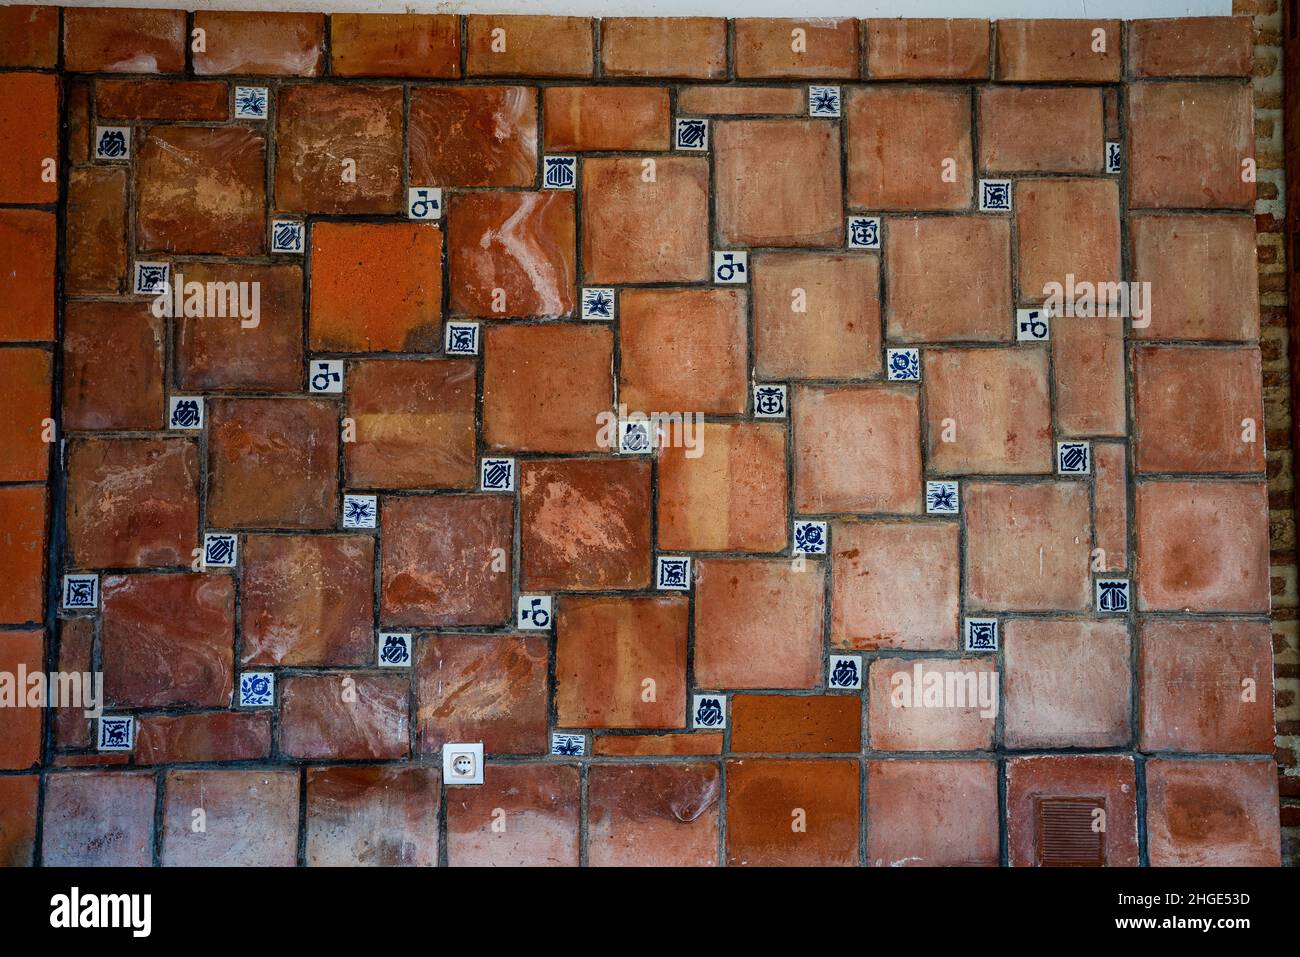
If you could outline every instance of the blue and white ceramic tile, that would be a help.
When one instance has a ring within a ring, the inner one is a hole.
[[[271,222],[271,238],[270,253],[299,254],[303,253],[305,245],[305,225],[301,220],[283,219],[276,219]]]
[[[1121,144],[1118,142],[1105,142],[1105,172],[1115,174],[1121,172],[1122,168],[1122,161]]]
[[[447,322],[445,332],[444,351],[447,356],[473,356],[478,354],[479,348],[479,324],[466,322]]]
[[[447,785],[482,785],[484,781],[484,750],[482,742],[451,742],[443,744],[443,782]]]
[[[515,460],[511,458],[482,458],[480,462],[480,491],[514,492],[516,486],[516,475]]]
[[[1016,309],[1016,335],[1017,341],[1047,341],[1050,337],[1050,321],[1048,309],[1042,308]]]
[[[244,672],[239,675],[238,690],[238,706],[242,708],[259,708],[272,707],[274,703],[275,677],[272,672]]]
[[[542,186],[546,189],[571,190],[575,189],[576,183],[576,171],[577,157],[572,155],[552,155],[543,157],[543,171]]]
[[[238,536],[232,533],[216,532],[208,532],[204,534],[202,560],[202,567],[207,568],[235,568],[238,560]]]
[[[138,261],[134,263],[133,278],[133,292],[137,295],[159,296],[168,292],[170,288],[170,264],[165,262],[148,262]]]
[[[713,272],[715,284],[745,284],[748,280],[747,265],[748,253],[744,251],[714,251],[713,256]]]
[[[1090,443],[1086,441],[1061,441],[1057,443],[1057,470],[1060,475],[1085,475],[1090,474],[1091,468]]]
[[[171,396],[169,400],[168,413],[168,428],[180,430],[201,430],[204,425],[204,399],[199,396]]]
[[[443,208],[441,188],[425,187],[409,187],[408,192],[408,218],[416,220],[436,220],[441,217]]]
[[[650,454],[654,451],[657,444],[652,429],[651,421],[643,417],[619,420],[619,454],[642,455]]]
[[[848,655],[830,655],[829,660],[827,682],[828,688],[835,690],[860,690],[862,686],[862,660],[860,656]]]
[[[268,87],[250,86],[235,86],[235,110],[234,115],[236,119],[246,119],[263,120],[268,118],[269,110],[269,91]]]
[[[103,715],[98,719],[97,736],[97,750],[103,752],[130,752],[134,746],[135,725],[133,716],[115,716]]]
[[[849,248],[854,249],[879,250],[881,246],[881,221],[879,217],[857,216],[848,216],[847,221],[847,240]]]
[[[585,320],[609,321],[615,319],[616,303],[615,289],[608,287],[583,287],[581,291],[581,318]]]
[[[999,620],[994,618],[970,618],[965,620],[964,635],[964,649],[969,652],[997,651],[999,647]]]
[[[957,514],[959,510],[959,483],[954,480],[933,480],[926,482],[925,499],[927,514]]]
[[[377,643],[377,659],[379,667],[400,668],[406,668],[412,664],[413,656],[413,636],[409,633],[380,632],[378,636]]]
[[[707,151],[709,146],[709,129],[707,120],[698,118],[677,118],[675,122],[674,144],[677,150],[692,151]]]
[[[836,118],[841,115],[841,89],[837,86],[809,86],[809,115],[813,117],[825,117]]]
[[[548,630],[552,623],[552,598],[548,595],[522,595],[518,598],[516,627],[522,630]]]
[[[1010,211],[1012,207],[1011,186],[1011,180],[979,180],[979,210],[989,212],[1001,212]]]
[[[586,736],[582,734],[559,732],[553,732],[551,738],[551,745],[550,754],[560,756],[584,756],[586,752]]]
[[[312,360],[309,367],[309,392],[316,394],[342,394],[344,387],[344,360]]]
[[[95,133],[95,146],[94,151],[95,159],[103,161],[128,161],[131,156],[131,127],[97,126]]]
[[[784,419],[787,415],[787,386],[780,384],[754,384],[753,390],[754,416],[760,418]]]
[[[62,607],[66,610],[80,610],[97,609],[99,605],[99,575],[87,574],[70,574],[63,577],[62,590]]]
[[[686,591],[690,589],[692,580],[691,565],[691,558],[687,556],[659,556],[656,560],[656,587],[660,590],[671,590]]]
[[[352,494],[344,494],[342,508],[342,527],[346,529],[374,529],[377,525],[378,512],[376,495]]]
[[[828,524],[823,521],[800,521],[793,522],[793,552],[798,554],[815,555],[822,555],[828,552]]]
[[[1125,579],[1096,579],[1095,584],[1095,603],[1097,612],[1116,613],[1125,613],[1131,609],[1130,592],[1130,582]]]
[[[913,348],[887,349],[887,376],[889,381],[919,381],[921,377],[921,366],[919,358],[919,349]]]
[[[691,726],[695,729],[721,730],[726,728],[727,699],[725,694],[695,694],[692,699]]]

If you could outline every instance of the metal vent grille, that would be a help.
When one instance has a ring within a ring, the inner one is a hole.
[[[1039,866],[1105,866],[1105,832],[1094,829],[1094,812],[1105,807],[1101,798],[1073,797],[1042,797],[1035,801],[1035,813],[1037,862]]]

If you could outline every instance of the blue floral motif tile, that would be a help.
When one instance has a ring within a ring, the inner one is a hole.
[[[583,287],[581,298],[581,318],[585,320],[609,321],[615,318],[616,302],[615,289],[607,287]]]
[[[277,219],[271,222],[271,240],[270,253],[297,254],[303,253],[305,245],[305,226],[301,220]]]
[[[458,742],[443,744],[443,780],[446,785],[482,785],[484,781],[484,751],[482,742]]]
[[[838,86],[809,86],[809,115],[813,117],[823,117],[838,118],[841,114],[841,92]]]
[[[1050,320],[1048,310],[1043,308],[1018,309],[1016,313],[1016,335],[1017,341],[1047,341],[1050,337]]]
[[[170,288],[170,264],[165,262],[150,262],[138,261],[134,263],[133,280],[133,293],[137,295],[157,296],[166,294]]]
[[[408,201],[407,212],[408,218],[415,220],[436,220],[441,217],[443,208],[441,188],[429,187],[410,187],[408,191]]]
[[[635,417],[619,421],[619,454],[643,455],[652,453],[656,446],[656,437],[653,433],[650,421],[643,417]]]
[[[860,656],[848,655],[829,655],[827,686],[833,690],[860,690],[862,686],[862,660]]]
[[[577,157],[570,155],[553,155],[543,157],[543,172],[542,185],[544,189],[573,190],[576,186],[576,175]]]
[[[99,604],[99,575],[70,574],[64,576],[62,587],[62,607],[66,610],[84,610],[97,609]]]
[[[242,708],[259,708],[272,707],[274,703],[274,693],[275,677],[272,672],[244,672],[239,675],[238,692],[238,706]]]
[[[957,514],[959,510],[959,486],[956,480],[935,480],[926,482],[925,498],[927,514]]]
[[[919,381],[921,377],[921,366],[919,358],[919,349],[913,348],[887,349],[887,376],[889,381]]]
[[[235,568],[237,564],[238,552],[238,536],[232,533],[209,532],[204,534],[202,560],[202,567],[207,568]]]
[[[94,155],[96,160],[113,162],[120,161],[128,161],[131,157],[131,129],[127,127],[115,127],[102,126],[96,127]]]
[[[1096,579],[1095,584],[1095,602],[1097,611],[1108,613],[1125,613],[1131,610],[1130,593],[1130,582],[1125,579]]]
[[[516,627],[522,630],[548,630],[552,623],[552,598],[548,595],[522,595],[518,598]]]
[[[1105,172],[1113,174],[1117,174],[1121,172],[1122,168],[1122,163],[1121,144],[1118,142],[1105,142]]]
[[[309,392],[316,394],[339,394],[343,393],[344,377],[344,364],[342,360],[312,360],[309,367]]]
[[[692,700],[691,723],[693,729],[723,730],[726,726],[727,699],[725,694],[695,694]]]
[[[656,560],[656,587],[660,590],[673,590],[686,591],[690,589],[692,580],[691,565],[691,558],[686,556],[659,556]]]
[[[247,119],[264,120],[268,118],[269,110],[269,89],[265,87],[251,86],[235,86],[235,110],[234,115],[236,119]]]
[[[202,397],[194,396],[171,396],[169,400],[168,415],[168,428],[180,430],[201,430],[204,425],[204,401]]]
[[[130,716],[114,716],[104,715],[98,719],[97,736],[97,750],[103,752],[128,752],[133,750],[135,729],[134,718]]]
[[[378,516],[377,501],[377,496],[373,495],[345,494],[343,498],[342,511],[342,527],[346,529],[376,529]]]
[[[381,632],[378,636],[377,643],[377,659],[379,667],[403,668],[411,666],[413,656],[413,636],[408,633]]]
[[[1090,474],[1091,468],[1090,443],[1086,441],[1059,441],[1057,445],[1057,470],[1060,475],[1085,475]]]
[[[787,386],[778,384],[756,384],[753,388],[754,415],[759,418],[769,418],[779,419],[787,417]]]
[[[515,459],[511,458],[483,458],[480,462],[480,491],[514,492],[516,485]]]
[[[459,322],[448,322],[445,329],[444,351],[447,356],[473,356],[478,354],[480,329],[478,323]]]
[[[828,527],[825,521],[795,521],[793,527],[793,551],[798,554],[819,555],[826,554],[828,549]]]
[[[709,134],[708,123],[707,119],[691,118],[677,118],[675,122],[675,134],[674,143],[676,149],[690,151],[707,151],[709,144]]]
[[[849,216],[847,220],[847,240],[849,249],[856,249],[879,250],[881,246],[881,221],[879,217],[857,216]]]
[[[969,652],[997,651],[999,647],[999,620],[992,618],[970,618],[965,621],[964,635],[964,649]]]
[[[586,736],[582,734],[556,732],[551,735],[551,745],[550,754],[561,756],[584,756],[586,752]]]
[[[987,212],[1006,212],[1012,209],[1011,180],[979,180],[979,210]]]
[[[715,284],[745,284],[748,280],[747,265],[748,253],[744,251],[715,251],[713,255],[713,272]]]

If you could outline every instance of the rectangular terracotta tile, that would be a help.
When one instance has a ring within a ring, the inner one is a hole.
[[[1273,760],[1233,761],[1158,759],[1146,763],[1146,824],[1150,864],[1155,867],[1185,866],[1230,866],[1279,867],[1278,778]]]
[[[1135,77],[1203,76],[1250,76],[1252,71],[1255,41],[1252,20],[1247,16],[1226,17],[1194,17],[1167,19],[1134,20],[1128,24],[1128,72]]]
[[[50,867],[136,867],[151,865],[153,856],[156,785],[153,773],[132,771],[85,771],[46,775],[42,816],[41,864]],[[187,829],[190,815],[186,808]]]
[[[1128,510],[1126,448],[1119,443],[1093,443],[1091,448],[1094,468],[1094,549],[1105,553],[1099,557],[1094,550],[1094,571],[1125,571],[1128,561]]]
[[[1057,428],[1065,436],[1122,435],[1127,431],[1123,319],[1055,315],[1050,318],[1051,332],[1052,368],[1055,390]]]
[[[319,76],[324,66],[325,15],[318,13],[271,12],[264,10],[239,12],[202,10],[195,13],[193,26],[205,32],[205,50],[194,52],[194,71],[199,75]]]
[[[134,756],[137,763],[157,765],[183,763],[266,760],[271,756],[272,738],[271,713],[267,711],[245,712],[218,711],[175,715],[152,715],[141,717],[137,723]]]
[[[726,863],[731,866],[856,866],[859,859],[859,762],[846,760],[809,760],[745,759],[726,762],[727,793]]]
[[[1059,866],[1068,866],[1060,857],[1081,857],[1093,849],[1081,841],[1067,846],[1053,842],[1041,842],[1039,816],[1048,802],[1095,802],[1104,814],[1104,830],[1095,838],[1100,846],[1100,862],[1113,867],[1134,867],[1139,865],[1137,826],[1137,785],[1133,758],[1126,755],[1045,755],[1013,758],[1006,764],[1008,863],[1012,866],[1045,866],[1054,859]],[[1088,808],[1086,825],[1091,833],[1092,811]]]
[[[53,430],[48,428],[52,413],[53,355],[42,349],[0,349],[0,446],[5,450],[0,456],[0,482],[43,481],[48,473]]]
[[[456,78],[460,76],[460,18],[452,15],[433,15],[412,13],[392,14],[357,14],[336,12],[330,16],[330,62],[332,75],[340,76],[418,77],[423,78]]]
[[[555,764],[487,765],[482,786],[448,788],[446,800],[448,864],[452,866],[577,866],[579,862],[579,768]]]
[[[39,817],[37,809],[40,791],[40,776],[35,774],[22,775],[7,775],[0,778],[0,866],[11,867],[30,867],[35,860],[36,830]]]
[[[997,80],[1020,82],[1073,82],[1094,83],[1117,82],[1121,79],[1121,22],[1115,20],[1054,19],[1007,19],[997,21],[997,47],[995,76]]]
[[[876,658],[870,664],[867,683],[868,721],[871,749],[887,751],[964,751],[992,749],[1000,701],[1000,676],[993,661],[987,658]]]
[[[692,733],[640,734],[609,734],[595,735],[593,743],[593,752],[599,756],[646,756],[683,755],[700,756],[721,754],[724,736],[720,733],[697,732]]]
[[[1022,87],[992,86],[978,90],[980,169],[992,172],[1042,171],[1100,173],[1104,165],[1105,134],[1103,122],[1103,95],[1101,90],[1083,87]]]
[[[585,17],[468,15],[467,20],[467,76],[587,77],[594,74],[594,50],[593,21]]]
[[[727,71],[727,24],[725,19],[708,17],[605,17],[600,20],[600,50],[602,75],[612,77],[634,76],[709,79],[724,77]]]
[[[46,490],[40,486],[0,486],[0,541],[6,546],[0,553],[0,572],[8,584],[0,593],[0,622],[13,625],[40,622],[44,617],[45,555],[47,511]]]
[[[55,337],[55,312],[54,289],[56,270],[57,220],[54,213],[41,210],[0,209],[0,297],[6,304],[6,321],[0,332],[0,342],[31,341],[52,341]]]
[[[59,637],[57,667],[60,672],[84,674],[94,672],[93,655],[96,636],[96,621],[89,618],[67,618],[59,620],[58,631]],[[50,716],[54,726],[54,743],[57,748],[85,748],[91,746],[93,719],[86,717],[84,707],[74,705],[70,707],[57,707]]]
[[[63,336],[63,427],[72,430],[107,429],[158,429],[164,425],[166,414],[164,393],[166,320],[154,315],[148,302],[70,302],[65,306]]]
[[[731,701],[731,752],[736,753],[833,753],[860,751],[862,731],[861,700],[857,696],[838,695],[816,696],[743,694],[734,696]]]
[[[441,773],[433,768],[386,766],[333,766],[306,770],[306,863],[311,866],[356,867],[437,866]]]
[[[593,86],[589,87],[548,87],[543,91],[544,147],[547,152],[577,151],[666,150],[670,140],[670,115],[669,90],[665,87],[629,86]]]
[[[531,187],[537,182],[538,154],[538,93],[535,88],[519,86],[419,87],[410,89],[409,148],[411,186],[466,187]]]
[[[721,775],[717,763],[595,765],[588,775],[587,864],[593,867],[625,866],[646,867],[668,867],[713,866],[717,865],[721,796]]]
[[[44,708],[31,704],[27,682],[21,678],[45,673],[45,644],[43,631],[0,630],[0,670],[9,685],[5,736],[0,745],[0,770],[11,771],[38,767],[42,764]]]
[[[990,760],[880,760],[867,763],[867,862],[869,866],[992,866],[998,864],[999,850],[997,764]]]
[[[935,79],[988,78],[990,69],[990,21],[977,19],[873,19],[862,22],[867,75],[873,79]]]
[[[1011,338],[1012,313],[1010,223],[1006,218],[987,216],[892,218],[889,227],[889,240],[885,247],[885,286],[889,291],[887,337],[907,343],[955,341],[1004,341]],[[940,272],[934,268],[939,262],[947,267]]]
[[[59,42],[59,8],[55,6],[14,5],[0,8],[0,67],[19,67],[52,68],[57,65]]]
[[[308,760],[339,759],[396,759],[408,756],[410,751],[409,678],[405,675],[372,675],[357,673],[341,673],[328,675],[290,675],[282,678],[277,689],[280,709],[279,748],[288,757]]]
[[[973,189],[971,98],[967,89],[931,86],[899,87],[882,85],[853,88],[847,96],[845,113],[848,148],[848,202],[851,207],[875,210],[962,210],[971,208]]]
[[[282,867],[295,865],[299,824],[299,770],[257,769],[225,770],[171,770],[164,775],[164,804],[160,859],[163,866],[248,867]],[[195,809],[204,811],[205,830],[197,831],[193,827]]]
[[[229,118],[229,87],[225,82],[215,81],[122,80],[101,79],[95,84],[95,100],[96,116],[105,119],[206,121],[223,121]]]
[[[113,168],[82,168],[72,170],[69,175],[66,211],[64,275],[64,291],[70,295],[116,294],[123,291],[127,272],[127,251],[125,237],[127,218],[127,176],[125,170]],[[44,312],[46,293],[43,282],[38,287],[33,281],[33,312]]]
[[[807,19],[739,18],[734,21],[734,65],[736,77],[741,79],[772,78],[856,79],[859,75],[858,22],[852,19]]]
[[[807,102],[802,89],[785,87],[715,86],[692,86],[679,89],[677,96],[677,108],[680,113],[707,115],[773,115],[777,114],[796,115],[804,113],[807,108]]]
[[[63,35],[64,69],[70,72],[149,73],[179,73],[185,70],[186,18],[184,11],[110,8],[70,8],[65,10]]]

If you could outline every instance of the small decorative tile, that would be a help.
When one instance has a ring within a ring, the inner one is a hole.
[[[1105,147],[1105,172],[1115,174],[1121,172],[1122,167],[1121,148],[1121,144],[1117,142],[1106,142]]]
[[[748,253],[743,251],[715,251],[713,255],[713,272],[715,284],[743,284],[747,282],[747,265]]]
[[[551,747],[550,751],[551,755],[568,756],[584,756],[586,752],[586,736],[582,734],[556,732],[551,735]]]
[[[274,691],[275,677],[272,672],[246,672],[239,675],[238,694],[238,706],[242,708],[257,708],[272,707],[274,703]]]
[[[1091,468],[1090,443],[1086,441],[1062,441],[1057,443],[1057,470],[1059,474],[1068,475],[1078,474],[1083,475],[1090,474]]]
[[[408,191],[408,218],[416,220],[438,220],[442,214],[442,192],[440,188],[422,187],[410,187]]]
[[[317,394],[339,394],[343,392],[344,364],[342,360],[312,360],[310,367],[309,392]]]
[[[443,782],[448,785],[482,785],[484,780],[484,759],[483,743],[446,743],[443,747]]]
[[[849,655],[830,655],[829,660],[827,684],[829,688],[837,690],[860,690],[862,685],[861,657]]]
[[[823,521],[795,521],[793,527],[793,551],[798,554],[819,555],[826,554],[828,549],[828,524]]]
[[[606,287],[583,287],[581,298],[581,318],[585,320],[611,320],[615,318],[616,300],[615,289]]]
[[[990,651],[997,651],[999,647],[999,619],[987,618],[970,618],[965,621],[965,634],[964,649],[969,652]]]
[[[1018,309],[1016,315],[1016,335],[1017,341],[1047,341],[1050,335],[1049,314],[1045,308],[1034,308],[1032,309]]]
[[[301,254],[304,250],[305,242],[305,227],[303,222],[299,220],[278,219],[271,222],[271,253]]]
[[[478,354],[479,348],[479,323],[448,322],[445,331],[444,351],[446,355],[473,356]]]
[[[518,601],[516,627],[522,630],[547,630],[551,627],[552,619],[552,598],[548,595],[521,595]]]
[[[548,189],[573,190],[576,185],[576,156],[544,156],[543,161],[543,170],[542,187]]]
[[[690,589],[692,580],[691,565],[691,558],[684,556],[659,556],[656,561],[656,587],[660,590],[673,590],[686,591]]]
[[[81,575],[71,574],[64,576],[62,591],[62,607],[67,610],[97,609],[99,602],[99,575]]]
[[[726,694],[694,694],[691,715],[692,727],[696,729],[705,729],[720,730],[726,728]]]
[[[785,418],[787,414],[787,389],[786,385],[768,384],[756,384],[753,389],[754,415],[760,418]]]
[[[237,564],[238,552],[238,536],[232,533],[217,533],[209,532],[204,534],[202,560],[202,567],[207,568],[235,568]]]
[[[640,455],[653,453],[656,444],[651,434],[651,424],[646,418],[635,418],[619,421],[619,453]]]
[[[135,728],[133,716],[105,716],[98,719],[97,750],[103,752],[128,752],[133,749]]]
[[[887,376],[890,381],[919,381],[921,376],[921,365],[919,359],[919,349],[913,348],[887,349]]]
[[[959,489],[958,482],[954,480],[926,481],[926,514],[957,514],[959,510]]]
[[[515,460],[511,458],[485,458],[480,461],[480,491],[494,491],[511,492],[515,491],[516,481]]]
[[[194,396],[171,396],[169,399],[168,428],[182,430],[201,430],[204,425],[204,401],[202,397]]]
[[[979,180],[979,210],[989,212],[1001,212],[1010,211],[1012,207],[1011,190],[1011,180]]]
[[[1117,613],[1127,612],[1131,609],[1130,596],[1130,582],[1125,579],[1096,579],[1095,584],[1095,594],[1096,610],[1100,612]]]
[[[113,161],[126,161],[130,159],[131,153],[131,129],[127,127],[110,127],[102,126],[96,127],[95,142],[95,156],[96,160]]]
[[[165,262],[142,262],[138,261],[134,263],[133,282],[133,292],[137,295],[143,295],[156,296],[165,294],[170,289],[170,264]]]
[[[881,246],[881,221],[879,217],[851,216],[847,220],[847,228],[848,246],[852,249],[860,249],[879,250]]]
[[[677,118],[675,124],[675,148],[679,150],[698,151],[707,151],[709,139],[708,132],[708,121],[704,119],[692,118]]]
[[[377,644],[377,659],[379,667],[403,668],[411,666],[413,656],[413,636],[409,633],[400,633],[382,632],[378,635]]]
[[[377,495],[368,495],[345,494],[343,498],[342,511],[342,527],[346,529],[375,529],[377,524]]]
[[[269,108],[269,91],[268,87],[248,86],[235,86],[235,108],[234,115],[236,119],[245,119],[264,120],[268,118]]]
[[[825,117],[838,118],[841,114],[841,92],[839,86],[810,86],[808,95],[809,115],[815,117]]]

